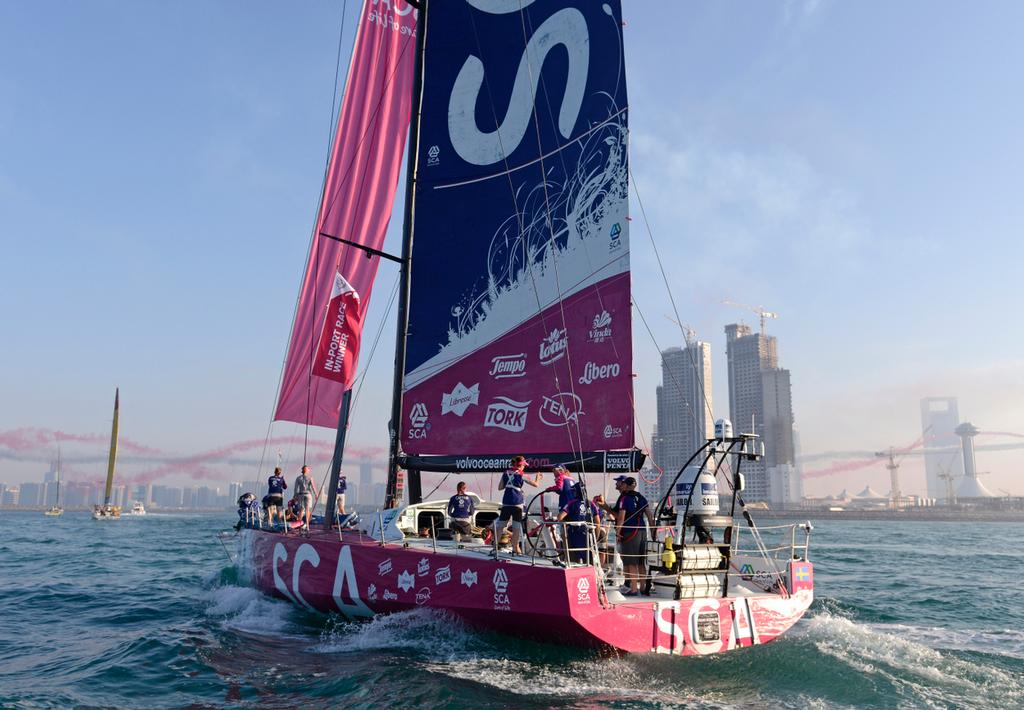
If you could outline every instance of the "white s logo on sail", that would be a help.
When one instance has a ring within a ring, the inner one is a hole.
[[[463,160],[474,165],[488,165],[499,162],[517,148],[529,127],[541,71],[546,55],[558,45],[564,46],[568,53],[568,76],[558,118],[559,131],[565,139],[571,135],[580,111],[586,86],[589,66],[589,34],[584,16],[577,9],[565,8],[555,13],[542,24],[529,40],[519,63],[507,111],[497,130],[485,133],[480,130],[475,119],[476,106],[484,78],[484,66],[480,59],[472,55],[466,59],[456,79],[450,96],[448,119],[449,134],[454,149]],[[494,15],[512,11],[503,7],[512,3],[483,4],[469,0],[476,7]],[[518,10],[524,5],[517,2],[513,9]]]

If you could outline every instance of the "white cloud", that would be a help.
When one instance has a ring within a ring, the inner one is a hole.
[[[819,173],[805,156],[784,148],[753,152],[730,146],[723,146],[695,137],[681,144],[665,136],[647,133],[632,136],[632,160],[639,193],[654,225],[671,225],[672,240],[665,239],[665,227],[654,227],[658,246],[692,262],[694,258],[720,262],[718,266],[757,265],[756,273],[784,274],[785,268],[810,269],[821,267],[860,266],[870,234],[859,209],[858,196]],[[640,232],[633,241],[645,239]],[[687,134],[681,128],[676,135]]]
[[[782,21],[783,27],[802,29],[816,19],[823,11],[825,4],[824,0],[786,0],[783,4]]]

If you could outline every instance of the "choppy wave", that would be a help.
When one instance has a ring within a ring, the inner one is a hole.
[[[207,615],[219,620],[221,628],[241,631],[254,634],[264,633],[276,636],[298,630],[298,626],[292,622],[292,617],[300,612],[287,602],[269,597],[250,587],[223,586],[212,589],[208,596],[208,607],[204,610]]]
[[[1005,600],[1024,568],[1024,555],[1001,551],[998,566],[966,552],[983,548],[985,538],[1010,539],[1016,530],[995,524],[964,531],[952,524],[918,524],[888,537],[879,553],[877,524],[837,523],[818,526],[814,548],[818,597],[808,617],[781,639],[765,646],[710,657],[606,656],[479,632],[444,614],[422,609],[361,622],[314,615],[244,586],[214,535],[230,517],[150,518],[134,526],[96,525],[85,515],[68,514],[56,527],[39,515],[5,514],[0,521],[5,578],[0,599],[8,613],[0,644],[0,706],[201,706],[378,707],[384,698],[410,706],[457,707],[603,707],[778,708],[945,707],[1000,708],[1024,705],[1024,613]],[[956,573],[934,574],[947,544],[959,544]]]
[[[1019,665],[1007,662],[1019,654],[1020,633],[1013,631],[1010,649],[1005,644],[971,643],[970,636],[977,642],[982,637],[948,629],[927,629],[905,625],[860,624],[850,619],[823,613],[808,618],[796,635],[812,642],[815,649],[835,668],[845,667],[854,672],[862,684],[869,687],[873,696],[911,699],[924,705],[999,708],[1021,706],[1024,702],[1024,682]],[[979,664],[979,658],[986,655],[1002,658]],[[969,656],[956,652],[971,650]],[[1013,672],[1007,666],[1017,666]]]

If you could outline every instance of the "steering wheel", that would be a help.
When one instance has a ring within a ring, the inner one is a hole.
[[[557,517],[557,508],[551,508],[545,505],[544,500],[545,491],[541,491],[534,495],[526,507],[524,523],[526,541],[530,548],[531,552],[547,559],[553,559],[559,556],[558,548],[551,546],[553,527],[547,524],[555,521]],[[531,520],[535,523],[531,529]],[[543,534],[546,528],[549,534]]]

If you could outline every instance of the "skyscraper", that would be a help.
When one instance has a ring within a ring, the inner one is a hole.
[[[960,438],[954,433],[959,423],[958,404],[956,397],[926,397],[920,401],[921,410],[922,432],[924,444],[927,493],[928,497],[948,502],[950,487],[955,495],[956,485],[952,479],[964,476],[964,470],[960,447]]]
[[[685,348],[673,347],[662,352],[662,385],[657,388],[657,427],[652,439],[652,461],[666,472],[661,479],[647,487],[644,493],[649,499],[656,492],[660,498],[675,475],[686,462],[713,434],[711,349],[709,343],[689,339]]]
[[[765,427],[766,464],[769,468],[782,464],[792,464],[795,460],[793,429],[793,417],[790,376],[789,369],[775,368],[762,371],[762,386],[764,407],[763,414]]]
[[[350,495],[348,499],[349,505],[353,507],[357,504],[367,506],[371,506],[375,504],[372,499],[373,483],[373,467],[370,459],[364,458],[359,465],[359,476],[358,487],[362,494],[364,499],[359,500],[355,494]]]
[[[800,486],[795,480],[792,401],[790,371],[778,367],[777,338],[760,333],[753,333],[750,327],[742,324],[726,325],[730,407],[730,418],[736,433],[752,433],[760,437],[765,446],[765,457],[759,461],[745,461],[741,467],[746,476],[746,500],[769,501],[784,504],[789,503]],[[777,481],[792,481],[784,486],[785,490],[772,491],[770,482],[773,477]]]

